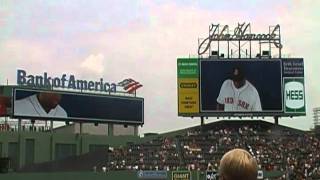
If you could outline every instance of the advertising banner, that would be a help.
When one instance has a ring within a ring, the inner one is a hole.
[[[147,180],[154,179],[167,179],[167,171],[155,171],[147,170],[145,171],[141,170],[137,172],[137,177],[140,179],[149,179]]]
[[[304,72],[304,66],[303,59],[301,58],[297,58],[293,59],[283,59],[282,63],[283,71],[283,84],[284,90],[283,94],[284,104],[284,110],[285,114],[294,114],[299,115],[297,114],[305,115],[306,113],[305,93]]]
[[[199,113],[199,73],[198,60],[199,59],[196,58],[192,59],[178,59],[178,92],[178,113],[180,114],[184,114]]]
[[[217,172],[213,171],[206,171],[206,176],[205,180],[218,180]]]
[[[172,174],[172,180],[191,180],[191,172],[189,171],[173,171]]]

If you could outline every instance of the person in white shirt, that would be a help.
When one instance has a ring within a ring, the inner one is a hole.
[[[66,112],[59,104],[61,100],[61,95],[56,93],[48,92],[42,92],[35,94],[19,100],[14,101],[14,114],[17,116],[24,116],[43,117],[52,117],[65,118],[68,116]]]
[[[245,75],[241,67],[236,67],[234,68],[233,69],[231,79],[228,79],[224,81],[221,87],[219,95],[217,99],[217,110],[224,111],[236,111],[240,112],[245,111],[262,111],[262,109],[259,94],[255,87],[247,80],[246,81]]]

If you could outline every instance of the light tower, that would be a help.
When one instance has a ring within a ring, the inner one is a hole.
[[[316,107],[318,108],[314,108],[313,111],[314,125],[314,129],[317,131],[315,132],[319,132],[320,134],[320,107]]]

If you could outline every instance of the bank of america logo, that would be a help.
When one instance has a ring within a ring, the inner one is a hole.
[[[127,79],[126,79],[118,83],[118,86],[122,86],[124,90],[128,93],[133,93],[138,89],[142,87],[143,85],[136,81],[130,78],[129,78]]]

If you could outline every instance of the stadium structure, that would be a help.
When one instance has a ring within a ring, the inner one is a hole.
[[[72,92],[62,88],[64,75],[58,80],[53,78],[51,86],[39,88],[35,83],[18,84],[23,80],[17,82],[18,86],[1,86],[0,111],[5,120],[1,126],[0,139],[0,170],[5,174],[0,174],[0,178],[15,179],[44,179],[48,175],[55,179],[65,179],[69,178],[84,179],[166,179],[179,180],[204,179],[208,180],[219,179],[219,162],[224,153],[235,148],[245,148],[258,162],[259,170],[257,179],[320,179],[320,139],[316,131],[304,131],[279,125],[280,117],[304,116],[306,112],[304,88],[303,58],[284,58],[281,51],[282,47],[279,25],[269,27],[269,33],[254,34],[251,30],[251,24],[238,24],[233,30],[226,25],[213,24],[209,26],[209,36],[198,40],[198,56],[177,59],[177,69],[178,115],[187,118],[200,119],[200,125],[163,134],[149,133],[139,136],[138,127],[144,124],[144,112],[143,99],[131,94],[141,85],[131,79],[118,83],[125,91],[128,84],[137,88],[120,96],[117,91],[113,91],[111,87],[116,88],[116,84],[99,81],[89,82],[83,87],[83,80],[79,80],[80,86],[74,84]],[[236,65],[244,70],[247,80],[255,86],[258,96],[253,107],[251,101],[222,95],[223,84],[230,76],[230,70]],[[18,106],[24,98],[39,97],[39,93],[58,94],[60,105],[66,112],[54,117],[34,114]],[[314,108],[315,128],[318,124],[318,110]],[[274,123],[254,119],[262,119],[266,117],[274,117]],[[66,122],[66,126],[54,127],[54,121]],[[207,124],[205,118],[214,117],[218,120]],[[16,118],[16,128],[9,123]],[[113,110],[106,114],[106,106]],[[95,92],[99,87],[106,92]],[[48,122],[43,126],[36,123],[40,122]],[[86,86],[86,91],[81,90]]]
[[[320,108],[318,107],[316,108],[314,108],[313,111],[314,125],[314,129],[317,134],[320,134]]]

